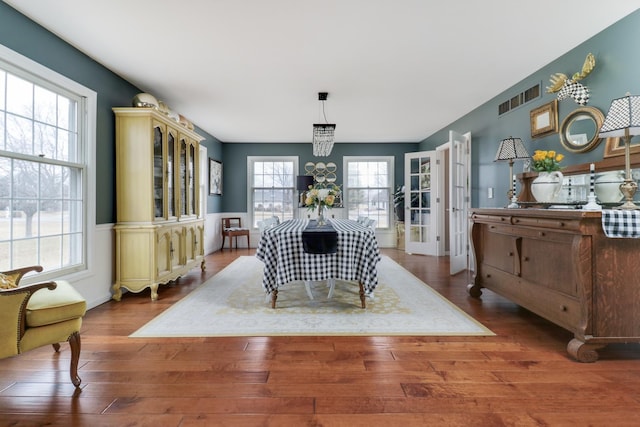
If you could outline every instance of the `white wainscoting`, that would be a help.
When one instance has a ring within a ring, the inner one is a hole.
[[[205,244],[204,248],[205,254],[209,254],[221,249],[222,240],[221,231],[221,218],[226,217],[241,217],[243,225],[249,224],[248,219],[248,214],[245,212],[237,212],[235,213],[217,213],[207,214],[205,218]],[[392,248],[396,247],[396,232],[394,228],[389,229],[376,229],[376,237],[380,248]],[[250,247],[255,248],[257,247],[260,237],[259,229],[255,229],[251,231],[250,240]],[[247,248],[246,239],[240,238],[238,242],[238,248]],[[225,248],[229,249],[229,242],[225,242]]]
[[[113,224],[102,224],[96,226],[93,232],[93,237],[89,243],[91,248],[88,260],[88,270],[57,278],[68,281],[87,301],[87,308],[91,309],[110,300],[112,295],[111,290],[114,279],[114,239]]]
[[[110,300],[112,295],[111,288],[114,281],[114,239],[113,224],[102,224],[95,227],[92,245],[93,253],[89,260],[89,270],[72,275],[59,278],[69,281],[83,296],[87,301],[88,308],[93,308]],[[238,216],[242,218],[243,224],[247,224],[247,213],[215,213],[205,215],[205,243],[204,250],[206,255],[221,249],[222,240],[221,235],[221,217]],[[379,247],[395,247],[395,230],[376,230]],[[255,248],[259,241],[259,233],[257,229],[251,233],[251,247]],[[246,248],[246,239],[239,239],[239,248]]]

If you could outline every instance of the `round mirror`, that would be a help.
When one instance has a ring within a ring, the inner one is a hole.
[[[315,164],[315,169],[317,173],[325,173],[326,171],[326,166],[324,162],[319,162]]]
[[[304,168],[305,168],[305,172],[309,173],[313,173],[315,169],[315,164],[312,162],[306,162]]]
[[[601,111],[594,107],[583,107],[577,109],[569,114],[564,120],[561,125],[559,133],[560,141],[564,148],[571,152],[580,153],[587,152],[595,148],[600,142],[599,131],[605,118]]]
[[[327,171],[330,172],[336,172],[337,168],[337,166],[334,162],[330,162],[326,164]]]

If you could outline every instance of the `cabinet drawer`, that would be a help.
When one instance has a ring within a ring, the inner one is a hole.
[[[548,320],[573,332],[577,331],[581,316],[580,303],[578,299],[538,285],[506,273],[491,266],[482,264],[478,279],[481,286],[487,288]]]
[[[492,232],[491,229],[485,228],[482,237],[483,242],[482,243],[487,250],[483,252],[481,262],[506,272],[514,273],[515,243],[515,238],[510,235]]]

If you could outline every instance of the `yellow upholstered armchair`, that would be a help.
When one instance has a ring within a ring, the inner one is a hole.
[[[66,281],[47,282],[23,286],[19,286],[20,279],[27,273],[33,271],[42,271],[42,266],[32,266],[0,273],[0,358],[11,357],[42,346],[51,344],[57,353],[60,348],[60,342],[69,341],[71,351],[70,374],[72,383],[79,388],[81,381],[77,372],[81,345],[79,332],[86,309],[86,300]]]

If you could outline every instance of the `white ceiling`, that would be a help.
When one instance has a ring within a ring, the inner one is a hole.
[[[336,142],[417,142],[438,131],[639,7],[640,0],[482,0],[166,0],[3,0],[10,5],[143,90],[149,92],[223,142],[310,142],[312,123],[322,121],[317,92],[329,92],[326,108],[328,122],[336,123]]]

